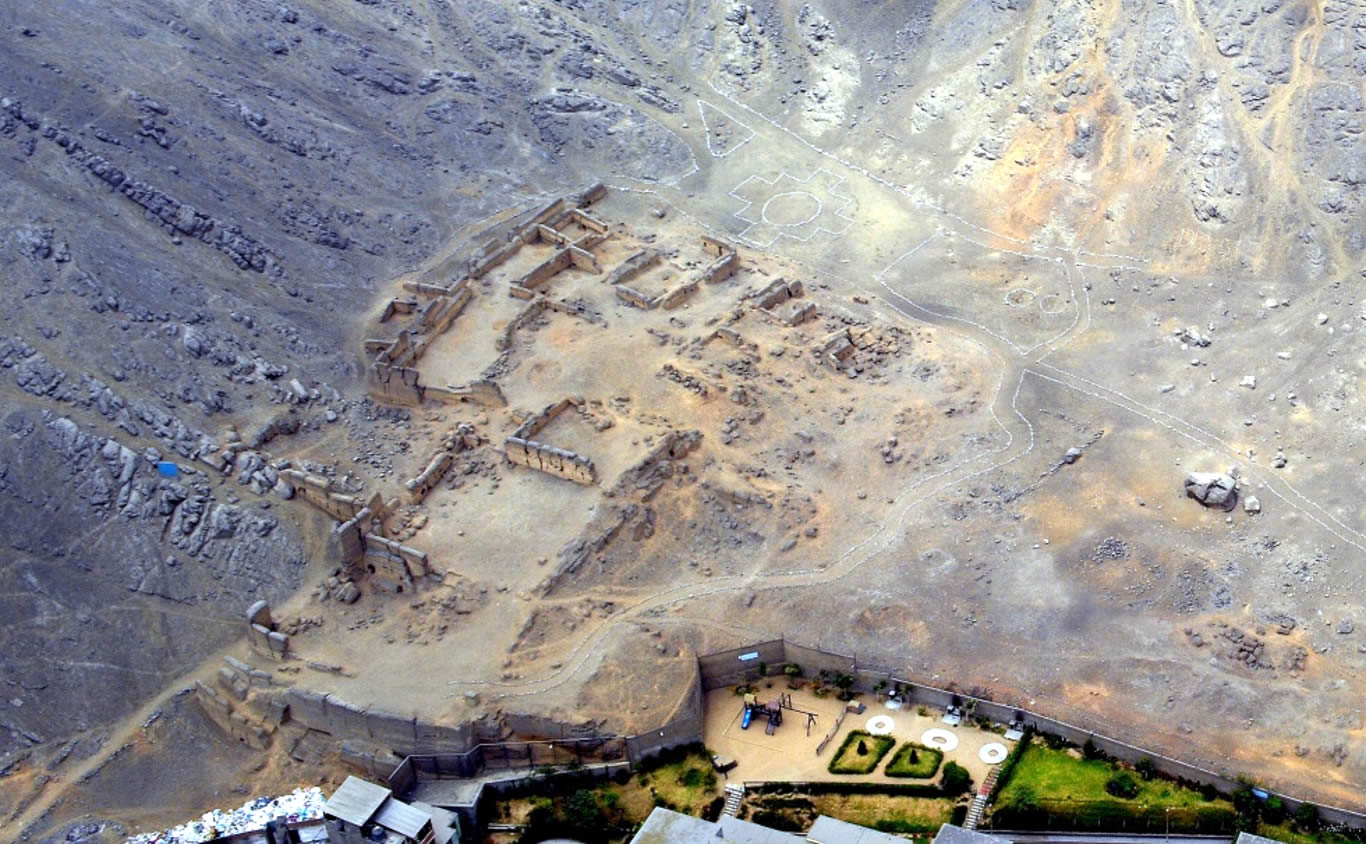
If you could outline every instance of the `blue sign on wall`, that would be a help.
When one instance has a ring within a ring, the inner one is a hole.
[[[741,661],[751,661],[759,658],[759,652],[755,651],[742,654],[737,658]]]

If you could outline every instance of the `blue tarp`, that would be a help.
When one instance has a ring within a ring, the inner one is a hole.
[[[157,468],[158,472],[162,477],[171,478],[178,478],[180,474],[178,466],[174,462],[162,461],[157,463]]]

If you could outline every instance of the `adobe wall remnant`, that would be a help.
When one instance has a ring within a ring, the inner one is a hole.
[[[731,277],[739,269],[739,260],[737,250],[729,243],[707,235],[701,237],[703,249],[710,255],[715,256],[716,260],[705,269],[702,274],[702,279],[705,283],[712,284],[721,282]]]
[[[580,409],[584,400],[575,396],[549,405],[540,412],[529,417],[505,440],[505,452],[510,462],[527,466],[563,478],[587,485],[596,484],[598,479],[597,472],[592,460],[586,456],[530,439],[558,416],[570,408]]]
[[[506,407],[507,401],[501,389],[496,382],[488,379],[480,379],[458,387],[453,386],[449,387],[427,386],[426,391],[428,397],[445,402],[466,402],[471,401],[486,407]]]
[[[605,280],[606,283],[613,286],[626,283],[655,266],[662,261],[662,255],[658,250],[648,249],[633,254],[609,273]]]
[[[273,660],[279,661],[287,658],[289,641],[288,636],[275,630],[275,626],[267,602],[261,599],[248,608],[246,616],[248,627],[248,641],[256,652]]]
[[[409,493],[410,502],[415,504],[423,501],[429,493],[440,481],[445,475],[453,460],[451,453],[443,450],[435,455],[420,474],[406,482],[405,486]]]
[[[804,297],[804,288],[801,281],[787,282],[780,277],[755,294],[755,306],[761,316],[771,322],[783,325],[794,326],[816,316],[817,308],[814,302],[798,302],[792,301]]]
[[[854,353],[857,349],[850,336],[849,330],[845,328],[828,337],[817,346],[817,356],[821,363],[836,371],[842,371],[845,363]]]
[[[543,581],[537,592],[543,597],[549,595],[594,555],[604,550],[624,528],[639,516],[644,518],[649,508],[641,506],[652,499],[677,470],[677,463],[699,446],[703,435],[699,430],[669,431],[640,461],[625,472],[613,485],[608,496],[610,500],[627,503],[614,505],[605,509],[596,516],[585,532],[586,537],[572,541],[559,552],[560,560],[553,575]]]

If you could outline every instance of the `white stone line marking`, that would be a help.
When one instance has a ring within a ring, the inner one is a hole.
[[[1050,347],[1047,352],[1035,358],[1035,362],[1042,362],[1045,358],[1069,344],[1089,330],[1091,323],[1091,308],[1088,285],[1078,263],[1072,264],[1064,263],[1064,268],[1069,274],[1075,269],[1082,294],[1081,306],[1085,319],[1084,324],[1062,343]],[[1074,300],[1077,286],[1073,284]]]
[[[855,221],[844,212],[854,203],[853,197],[839,194],[836,189],[846,179],[820,166],[804,179],[795,176],[784,170],[771,181],[756,174],[750,175],[730,190],[727,194],[745,204],[732,215],[750,225],[735,237],[756,248],[767,249],[782,236],[799,242],[806,242],[821,231],[836,237],[847,231]],[[787,230],[801,226],[774,224],[766,220],[762,210],[756,219],[749,212],[755,203],[740,192],[753,181],[772,189],[785,181],[791,182],[795,189],[770,192],[764,206],[773,199],[786,194],[805,193],[817,199],[821,209],[812,219],[820,219],[824,213],[825,203],[816,191],[801,189],[809,185],[820,189],[820,193],[841,203],[831,216],[845,223],[837,229],[822,225],[811,225],[805,236]],[[771,229],[771,236],[765,241],[751,234],[757,229],[766,232]],[[835,180],[826,186],[825,178],[817,180],[817,175]]]
[[[1027,241],[992,231],[969,221],[949,211],[930,201],[916,197],[903,187],[884,178],[861,166],[848,161],[835,154],[813,144],[775,121],[766,115],[737,100],[729,94],[721,90],[712,82],[708,81],[708,86],[718,95],[740,108],[777,129],[818,154],[893,190],[907,197],[915,204],[931,209],[963,224],[993,237],[1021,244],[1029,245]]]
[[[873,277],[893,295],[919,309],[940,319],[957,321],[971,326],[989,335],[1007,346],[1021,357],[1026,357],[1036,349],[1065,337],[1076,324],[1075,318],[1072,325],[1050,339],[1046,339],[1024,349],[1012,340],[981,323],[967,318],[935,310],[915,300],[890,286],[886,280],[887,273],[902,261],[915,253],[935,236],[942,235],[958,237],[957,233],[945,231],[942,227],[938,232],[895,260]],[[1066,273],[1066,264],[1055,258],[1037,258],[1037,256],[1024,256],[1044,260],[1057,261]]]
[[[699,98],[698,105],[699,113],[705,134],[706,145],[711,155],[716,158],[722,158],[730,155],[756,137],[756,133],[752,128],[721,108]],[[711,140],[712,128],[711,123],[707,120],[706,111],[710,108],[719,113],[734,124],[743,128],[748,134],[743,140],[723,152],[718,152],[713,146]]]

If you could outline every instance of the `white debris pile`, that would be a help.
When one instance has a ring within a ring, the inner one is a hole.
[[[235,810],[211,810],[198,819],[161,832],[138,834],[127,839],[132,844],[194,844],[237,833],[264,830],[268,822],[284,817],[288,823],[322,819],[325,798],[319,788],[301,788],[283,796],[255,798]]]

